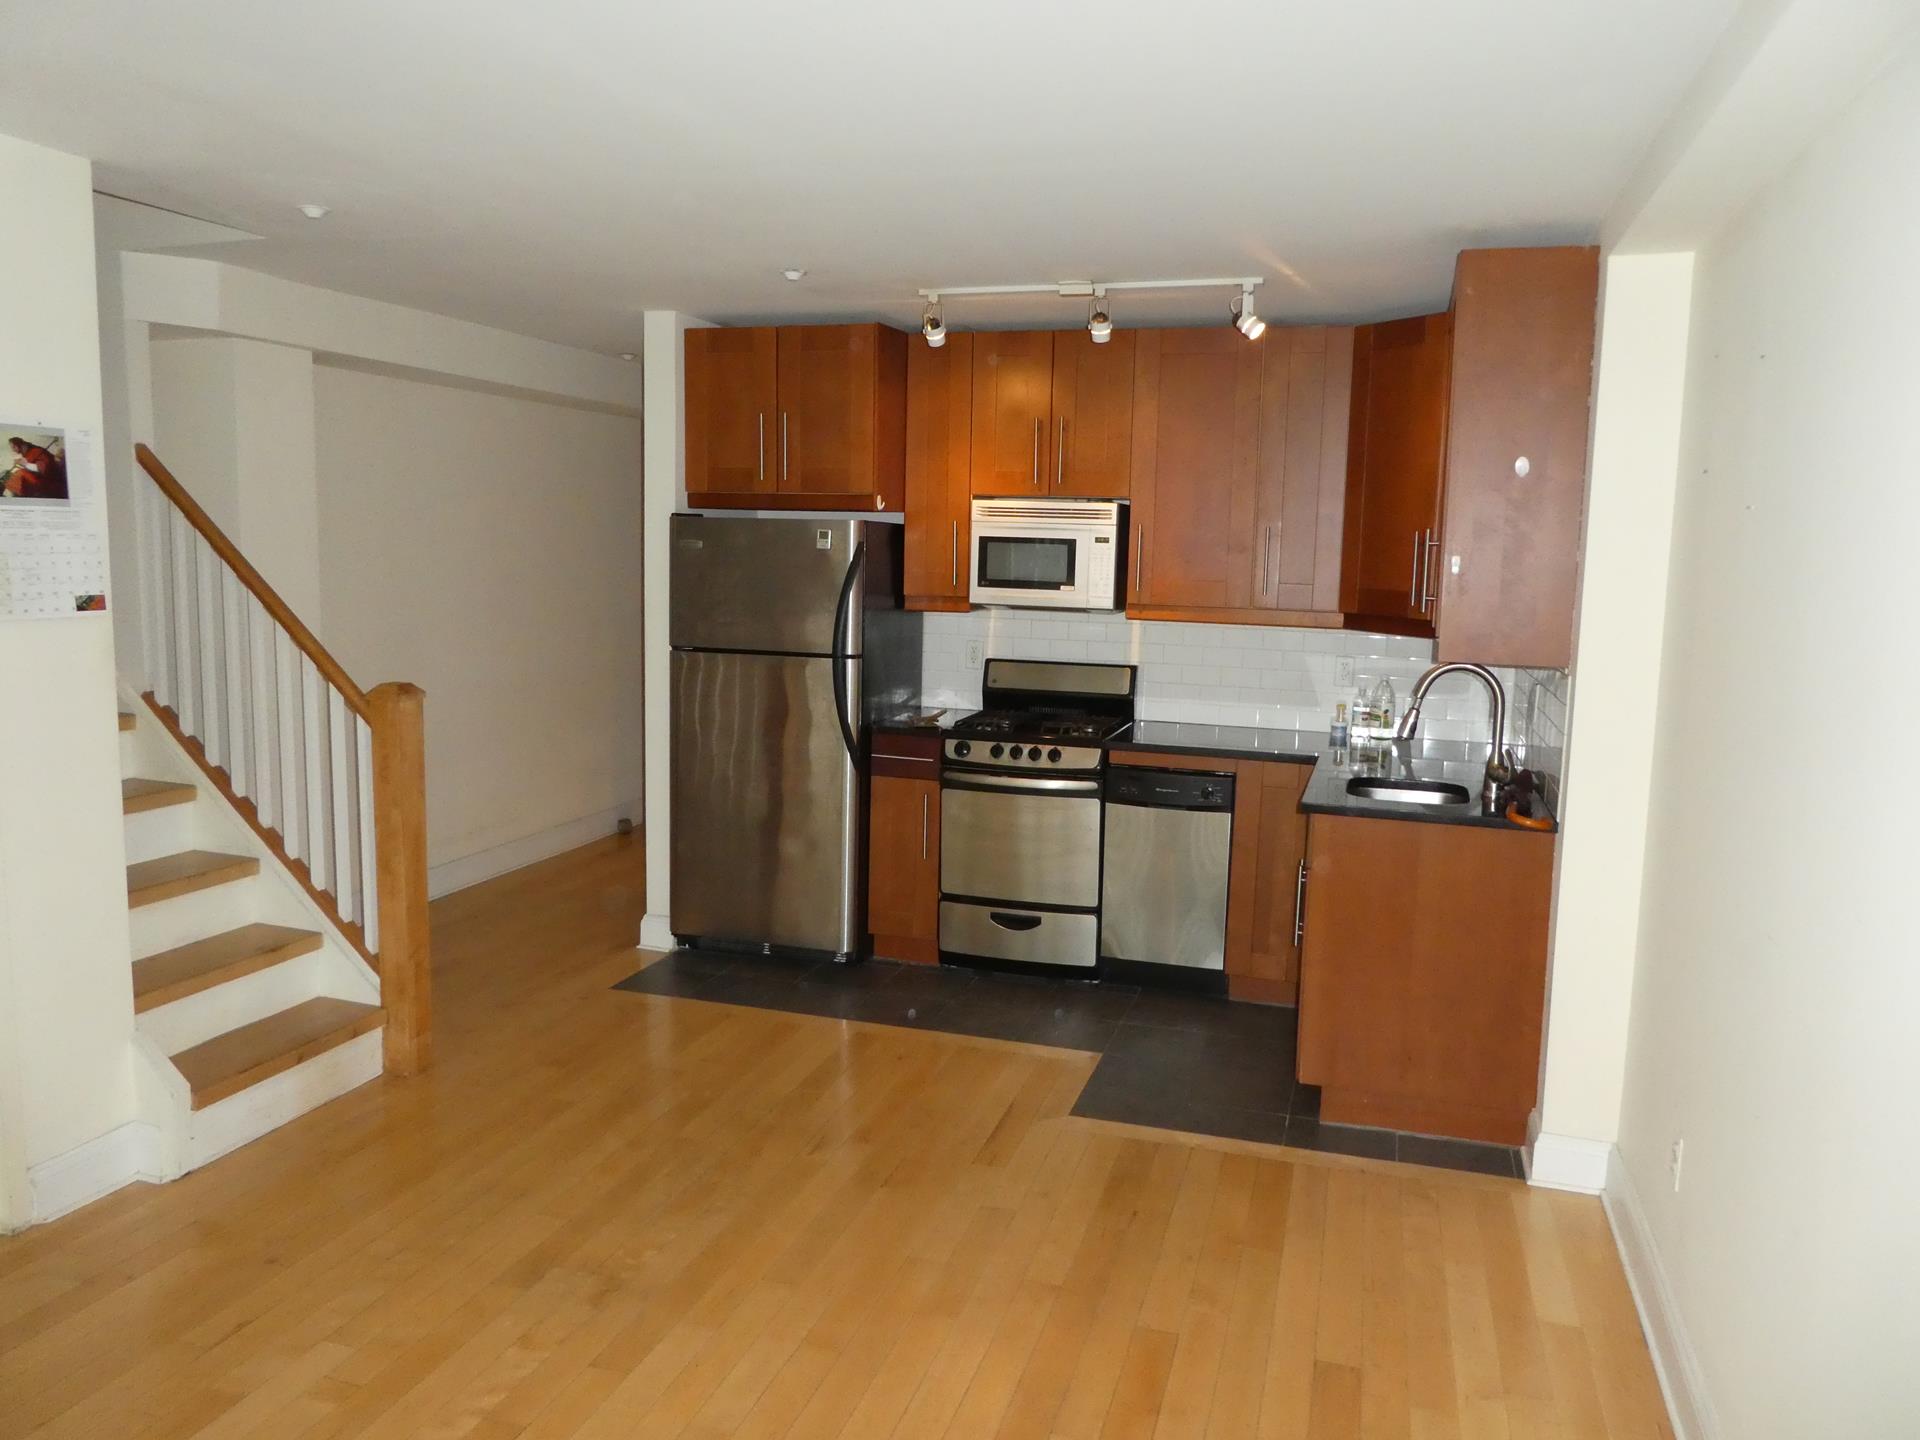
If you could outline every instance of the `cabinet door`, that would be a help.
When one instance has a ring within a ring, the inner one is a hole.
[[[938,779],[913,779],[876,774],[871,781],[868,892],[868,929],[874,938],[875,952],[891,959],[936,962],[939,883],[938,833],[940,793]]]
[[[1588,247],[1463,251],[1457,264],[1444,544],[1436,553],[1437,659],[1560,669],[1569,666],[1581,528],[1584,515],[1599,253]]]
[[[968,609],[970,537],[970,482],[973,360],[973,335],[950,333],[946,345],[938,349],[911,342],[907,358],[905,535],[903,589],[907,609]]]
[[[1224,326],[1190,330],[1177,329],[1138,331],[1136,354],[1130,612],[1188,608],[1245,608],[1250,602],[1254,565],[1253,529],[1262,350],[1233,329]]]
[[[1299,974],[1296,936],[1300,871],[1305,855],[1307,817],[1299,811],[1299,800],[1313,766],[1274,762],[1240,762],[1235,798],[1226,943],[1226,965],[1230,991],[1235,997],[1289,1005],[1296,999]]]
[[[1263,339],[1259,465],[1257,495],[1254,606],[1277,610],[1338,613],[1354,334],[1352,327],[1270,327]]]
[[[692,493],[751,495],[773,492],[777,487],[777,347],[776,332],[772,327],[690,329],[684,338],[687,489]]]
[[[972,492],[977,495],[1038,495],[1050,492],[1052,451],[1048,448],[1054,335],[1043,332],[977,332],[973,342],[973,403]]]
[[[778,432],[775,442],[779,491],[788,495],[848,495],[872,493],[876,487],[877,325],[822,325],[781,327],[778,332]]]
[[[1298,1078],[1322,1087],[1322,1119],[1515,1144],[1523,1143],[1537,1090],[1554,843],[1538,834],[1317,814],[1311,821],[1300,997]]]
[[[1431,626],[1444,454],[1446,445],[1450,321],[1444,313],[1358,328],[1355,336],[1340,609],[1351,615],[1398,623],[1395,628],[1426,634]]]
[[[1130,492],[1135,341],[1135,332],[1115,331],[1105,343],[1095,344],[1087,331],[1056,331],[1053,344],[1051,405],[1052,415],[1051,455],[1043,456],[1043,478],[1050,478],[1050,494],[1090,498],[1127,498]]]

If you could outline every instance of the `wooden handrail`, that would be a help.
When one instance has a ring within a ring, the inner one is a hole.
[[[353,711],[371,723],[368,697],[337,661],[176,478],[143,442],[135,445],[137,462],[220,558],[235,574]]]

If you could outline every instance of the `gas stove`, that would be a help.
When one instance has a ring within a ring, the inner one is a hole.
[[[1102,766],[1104,743],[1128,729],[1132,719],[1133,666],[1014,660],[988,660],[982,689],[989,706],[950,725],[944,751],[947,761],[956,767],[1096,771]]]

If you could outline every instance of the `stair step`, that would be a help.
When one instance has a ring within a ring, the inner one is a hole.
[[[190,1085],[193,1110],[200,1110],[377,1028],[384,1018],[380,1007],[331,997],[317,997],[210,1039],[170,1057],[172,1063]]]
[[[197,796],[197,788],[190,783],[137,778],[127,778],[122,781],[123,813],[129,815],[180,804],[191,803]]]
[[[319,949],[324,941],[319,932],[256,922],[135,961],[133,965],[134,1010],[141,1013]]]
[[[127,732],[135,729],[136,719],[135,715],[129,712],[118,712],[118,727],[120,731]]]
[[[130,908],[136,908],[259,874],[260,864],[257,858],[198,850],[190,850],[127,866],[128,899]]]

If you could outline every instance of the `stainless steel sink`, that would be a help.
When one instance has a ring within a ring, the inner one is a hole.
[[[1432,806],[1467,804],[1471,798],[1466,786],[1447,781],[1407,779],[1389,779],[1362,777],[1349,780],[1346,787],[1348,794],[1371,800],[1402,804]]]

